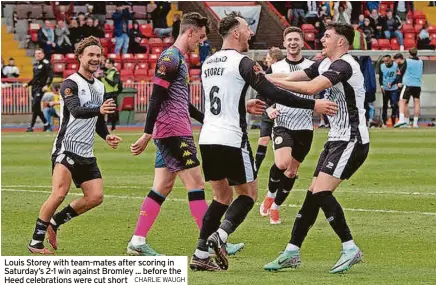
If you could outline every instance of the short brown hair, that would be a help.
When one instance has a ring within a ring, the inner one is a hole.
[[[270,56],[272,58],[277,61],[283,60],[284,56],[280,48],[276,47],[273,47],[269,49],[268,53]]]
[[[220,34],[222,38],[226,37],[232,29],[236,27],[240,24],[237,18],[240,18],[245,19],[241,16],[240,12],[232,11],[232,12],[228,14],[223,18],[220,20],[219,25],[219,34]]]
[[[208,30],[209,22],[207,18],[196,12],[192,12],[190,13],[184,14],[180,25],[180,34],[184,34],[187,30],[193,26],[197,28],[206,27],[206,30]]]
[[[409,54],[412,56],[416,57],[418,53],[418,50],[416,48],[412,48],[409,50]]]
[[[342,23],[340,23],[334,22],[336,23],[331,23],[326,26],[326,30],[333,30],[338,34],[344,36],[347,40],[349,45],[352,45],[353,43],[355,34],[354,29],[351,25]]]
[[[299,34],[304,41],[304,35],[303,31],[300,28],[292,26],[287,28],[286,28],[283,33],[283,39],[290,33],[295,32]]]
[[[86,48],[90,46],[96,45],[97,46],[102,50],[102,47],[100,43],[99,39],[93,36],[90,36],[80,41],[77,46],[75,50],[75,55],[77,60],[79,60],[79,55],[81,55]]]

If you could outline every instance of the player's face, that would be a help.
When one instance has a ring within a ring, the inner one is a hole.
[[[321,38],[322,48],[322,55],[327,57],[333,54],[338,46],[339,42],[340,42],[341,38],[333,29],[328,29],[325,33],[322,39]]]
[[[37,61],[41,61],[44,57],[44,53],[40,50],[36,50],[38,51],[35,51],[35,58]]]
[[[80,63],[83,68],[87,71],[91,73],[93,73],[99,68],[101,61],[101,49],[99,46],[93,45],[94,46],[89,46],[85,48],[83,52],[79,57]]]
[[[245,19],[239,18],[238,19],[239,23],[240,23],[237,30],[237,34],[239,35],[238,41],[241,48],[241,52],[247,52],[249,49],[249,41],[253,35],[253,33],[250,28],[248,24]]]
[[[287,53],[294,56],[300,54],[302,49],[304,45],[304,42],[300,34],[296,32],[293,32],[289,33],[285,36],[283,44],[286,49],[287,49]]]
[[[384,59],[384,63],[387,65],[391,65],[392,63],[392,58],[390,57],[385,57]]]
[[[265,58],[265,65],[269,68],[273,63],[273,59],[270,55],[269,53],[268,53]]]
[[[201,27],[197,28],[193,28],[189,33],[190,33],[189,36],[190,36],[188,42],[189,40],[189,49],[192,53],[197,48],[199,44],[206,36],[206,27]]]

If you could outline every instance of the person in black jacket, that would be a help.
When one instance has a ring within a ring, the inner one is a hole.
[[[33,132],[33,128],[35,124],[37,116],[39,116],[44,125],[44,131],[51,127],[45,118],[43,113],[41,109],[41,100],[44,93],[49,87],[53,80],[53,72],[52,67],[49,61],[43,57],[45,56],[43,49],[39,48],[35,50],[35,56],[36,62],[33,66],[33,73],[34,75],[31,81],[28,83],[23,84],[23,87],[32,86],[32,120],[27,132]]]
[[[145,37],[141,32],[139,29],[139,22],[135,21],[132,28],[129,32],[129,50],[128,52],[133,54],[140,53],[146,53],[147,51],[146,47],[144,47],[140,45],[142,38],[146,38]]]

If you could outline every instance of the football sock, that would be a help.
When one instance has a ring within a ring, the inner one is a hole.
[[[353,240],[349,240],[351,241],[343,242],[342,245],[343,250],[347,250],[357,247]]]
[[[261,165],[266,155],[267,147],[267,146],[262,145],[258,145],[258,148],[256,154],[255,160],[256,170],[259,171]]]
[[[154,223],[160,211],[162,205],[165,200],[165,197],[152,189],[144,200],[142,205],[134,234],[136,236],[146,237],[148,232]]]
[[[289,243],[288,243],[285,250],[288,251],[292,251],[299,250],[300,247],[297,246],[293,244]]]
[[[315,222],[319,211],[319,207],[315,198],[312,192],[308,191],[302,206],[297,215],[295,219],[292,231],[291,238],[289,243],[294,245],[300,248],[309,230]]]
[[[401,123],[405,122],[405,120],[404,113],[400,113],[399,116],[399,122]]]
[[[32,240],[30,244],[33,247],[40,249],[44,248],[43,242],[44,242],[45,235],[47,231],[47,228],[49,224],[49,222],[46,222],[38,218],[36,222],[36,223],[33,235]]]
[[[413,126],[418,126],[418,122],[419,118],[420,117],[414,116],[414,119]]]
[[[277,164],[273,164],[270,169],[269,180],[268,185],[268,189],[270,193],[276,193],[277,191],[281,186],[282,177],[284,176],[283,174],[284,170],[280,170],[276,165]]]
[[[67,205],[66,207],[56,214],[53,217],[50,221],[51,224],[54,229],[55,230],[56,230],[63,224],[67,222],[78,215],[78,213],[70,206],[72,205]]]
[[[196,190],[191,190],[188,192],[188,196],[190,211],[199,229],[200,230],[201,230],[203,218],[208,208],[208,206],[205,200],[205,196],[204,189],[200,189]]]
[[[251,197],[244,195],[240,195],[233,201],[226,213],[224,221],[220,224],[220,229],[224,230],[228,235],[234,232],[239,225],[243,222],[247,215],[254,205],[254,201]],[[223,242],[227,242],[224,239]]]
[[[352,236],[349,228],[346,222],[345,216],[342,208],[338,202],[333,195],[331,191],[325,191],[314,194],[315,199],[320,207],[324,212],[325,216],[333,229],[340,238],[342,242],[346,242],[352,240]]]
[[[294,177],[290,178],[284,175],[282,177],[282,186],[277,192],[274,203],[279,206],[281,206],[288,196],[293,187],[296,180],[296,177]]]

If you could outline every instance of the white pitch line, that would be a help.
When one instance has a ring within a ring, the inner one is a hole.
[[[436,212],[431,212],[409,211],[396,210],[374,209],[364,209],[344,208],[344,210],[354,212],[364,212],[379,213],[402,214],[414,214],[432,216],[436,216]],[[49,194],[52,192],[48,191],[29,190],[23,189],[2,189],[2,191],[28,193],[34,193]],[[145,197],[134,196],[130,196],[108,195],[103,195],[107,198],[128,199],[132,199],[143,200]],[[182,202],[187,203],[187,199],[173,198],[167,198],[166,201]],[[281,206],[293,208],[300,208],[300,205],[290,204],[285,204]],[[70,195],[77,196],[82,196],[82,193],[69,193]],[[261,203],[256,203],[257,207]]]
[[[410,192],[402,191],[404,192],[394,191],[361,191],[360,187],[359,189],[347,190],[338,190],[338,193],[357,194],[363,194],[396,195],[419,196],[436,196],[436,192]],[[123,189],[142,189],[146,190],[150,189],[153,185],[147,186],[139,186],[117,185],[111,185],[109,186],[103,186],[106,188],[114,189],[118,188]],[[10,188],[40,188],[51,189],[52,185],[5,185],[1,187]],[[307,189],[301,188],[294,188],[291,192],[307,192]],[[185,189],[185,186],[174,186],[173,189]],[[260,189],[261,191],[264,189]]]

